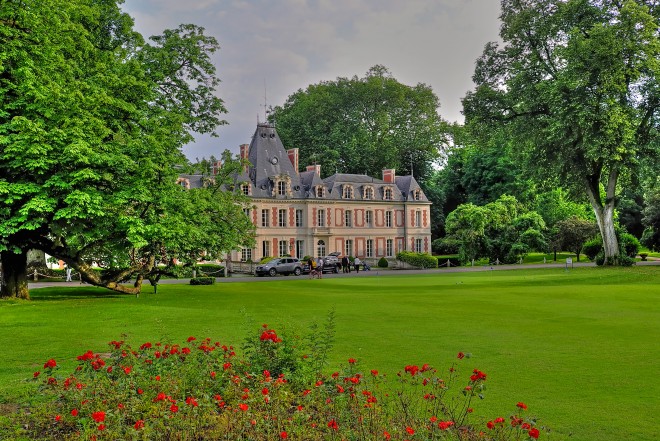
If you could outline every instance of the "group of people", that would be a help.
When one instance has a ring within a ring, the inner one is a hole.
[[[353,262],[352,264],[347,256],[343,256],[341,260],[342,270],[343,273],[350,273],[351,271],[351,267],[353,267],[358,274],[362,263],[359,257],[355,257]]]

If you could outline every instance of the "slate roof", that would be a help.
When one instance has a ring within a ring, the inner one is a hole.
[[[429,202],[413,176],[396,176],[394,184],[362,174],[353,174],[337,173],[323,179],[313,170],[304,171],[299,173],[295,169],[273,125],[261,123],[257,127],[251,141],[248,152],[248,160],[251,164],[246,171],[234,177],[234,182],[251,182],[252,190],[251,196],[255,198],[265,198],[286,199],[285,195],[273,197],[275,181],[283,177],[287,177],[291,180],[292,199],[317,199],[314,189],[318,186],[325,186],[325,196],[319,199],[336,200],[347,200],[342,198],[344,186],[349,185],[353,187],[353,198],[348,200],[364,200],[363,196],[365,187],[371,187],[374,191],[374,197],[371,201],[383,201],[386,188],[391,188],[393,192],[391,201],[414,200],[413,191],[421,190],[419,201]],[[200,175],[180,175],[181,178],[188,179],[190,183],[190,188],[198,188],[204,186],[204,178]]]

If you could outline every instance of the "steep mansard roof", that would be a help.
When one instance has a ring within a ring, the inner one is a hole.
[[[276,181],[285,180],[289,182],[290,193],[287,198],[296,199],[304,199],[347,200],[343,197],[345,187],[352,187],[352,200],[365,200],[365,190],[369,188],[373,189],[373,198],[368,200],[383,200],[386,187],[392,190],[392,201],[415,200],[414,192],[419,190],[419,201],[429,202],[413,176],[397,176],[392,184],[366,175],[337,173],[322,180],[314,169],[297,173],[274,127],[268,124],[259,124],[252,138],[247,158],[251,165],[247,171],[235,176],[234,182],[250,182],[252,189],[251,196],[257,198],[286,198],[282,196],[274,196]],[[179,175],[190,183],[190,188],[198,188],[206,185],[201,175]],[[324,189],[323,196],[319,198],[314,190],[321,185]]]

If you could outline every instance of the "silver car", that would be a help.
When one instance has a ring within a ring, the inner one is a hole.
[[[258,276],[270,275],[271,277],[279,274],[287,275],[292,274],[299,276],[302,272],[302,265],[299,259],[290,257],[274,258],[263,265],[258,265],[255,270],[255,274]]]

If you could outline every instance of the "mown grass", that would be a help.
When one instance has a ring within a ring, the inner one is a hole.
[[[0,330],[3,336],[3,355],[0,359],[0,399],[7,404],[28,400],[33,390],[25,381],[52,356],[67,369],[74,365],[75,356],[89,349],[103,353],[109,340],[126,339],[136,343],[166,339],[180,340],[190,335],[210,338],[238,346],[250,328],[245,321],[248,315],[254,323],[305,328],[313,321],[322,321],[330,309],[336,309],[337,336],[332,356],[333,365],[354,356],[365,370],[376,369],[393,374],[407,365],[429,363],[444,370],[461,350],[473,354],[467,365],[488,373],[486,399],[475,406],[478,413],[488,418],[510,415],[517,401],[522,401],[555,431],[552,439],[597,440],[659,440],[660,434],[656,420],[660,390],[656,377],[660,369],[660,267],[621,268],[529,269],[510,271],[383,276],[313,280],[305,278],[280,278],[265,282],[222,283],[212,286],[162,285],[155,296],[147,286],[140,297],[118,295],[96,288],[50,288],[31,291],[32,301],[0,301]]]

